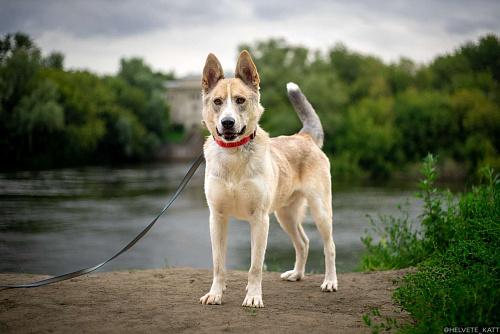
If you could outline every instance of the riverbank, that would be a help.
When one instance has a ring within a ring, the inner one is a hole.
[[[392,301],[391,296],[394,291],[393,280],[404,275],[407,270],[339,274],[339,292],[327,293],[320,291],[323,275],[309,273],[302,282],[281,281],[277,272],[263,272],[264,309],[241,308],[241,304],[244,298],[247,275],[245,271],[228,271],[227,291],[221,306],[205,306],[197,302],[210,288],[213,271],[182,267],[174,268],[137,271],[124,271],[94,274],[39,288],[0,290],[0,333],[58,333],[74,331],[86,333],[175,332],[191,333],[220,332],[238,333],[251,331],[261,333],[303,333],[310,330],[316,333],[370,333],[371,329],[363,324],[362,316],[376,306],[384,316],[391,316],[399,321],[405,319],[404,315],[394,313],[398,308]],[[18,284],[46,278],[40,275],[0,274],[0,284]]]

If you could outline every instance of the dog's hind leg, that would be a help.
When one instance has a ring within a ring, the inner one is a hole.
[[[324,245],[325,265],[325,278],[321,288],[324,291],[337,291],[338,285],[335,262],[335,247],[332,235],[332,202],[331,197],[330,188],[329,186],[325,188],[319,186],[322,190],[317,189],[309,192],[306,196],[310,209],[311,213],[315,219],[317,227],[322,237]]]
[[[305,197],[299,197],[291,204],[285,207],[282,207],[275,212],[277,218],[285,232],[290,236],[293,242],[296,254],[296,259],[294,269],[284,272],[281,276],[282,279],[292,281],[302,280],[305,272],[305,267],[308,255],[309,241],[301,225],[306,205]]]

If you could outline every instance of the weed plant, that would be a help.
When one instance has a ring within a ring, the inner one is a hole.
[[[387,270],[414,267],[423,262],[433,253],[443,251],[453,239],[453,232],[451,227],[457,215],[457,208],[454,202],[452,193],[448,190],[440,190],[433,186],[439,175],[436,170],[437,159],[430,153],[424,160],[421,172],[425,177],[418,185],[421,191],[414,196],[423,200],[424,213],[418,217],[421,223],[422,229],[416,229],[414,222],[409,218],[409,214],[406,208],[410,206],[408,198],[404,207],[398,205],[400,217],[389,216],[378,214],[381,224],[377,224],[371,216],[367,215],[371,223],[371,232],[377,235],[382,239],[379,243],[374,243],[372,235],[366,230],[367,235],[360,239],[367,248],[367,252],[362,257],[362,266],[364,270]]]

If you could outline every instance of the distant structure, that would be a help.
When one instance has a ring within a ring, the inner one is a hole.
[[[201,151],[203,146],[204,138],[201,128],[202,110],[202,99],[201,76],[196,76],[192,75],[179,80],[166,81],[164,85],[167,89],[166,96],[167,101],[170,106],[170,121],[174,124],[179,124],[183,126],[185,131],[185,138],[180,143],[166,143],[159,146],[155,151],[155,155],[158,161],[181,160],[191,160],[197,157]]]
[[[172,123],[177,124],[182,124],[187,133],[196,128],[201,128],[202,110],[202,99],[201,76],[191,75],[179,80],[165,82],[165,86],[167,89],[167,100],[170,106],[170,118]]]

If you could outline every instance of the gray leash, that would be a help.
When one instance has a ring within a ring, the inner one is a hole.
[[[38,281],[26,284],[16,285],[4,285],[0,286],[1,289],[20,288],[24,288],[37,287],[54,283],[66,280],[88,274],[100,268],[117,257],[125,252],[137,243],[153,226],[159,218],[170,206],[176,199],[184,189],[187,184],[190,180],[203,160],[203,151],[201,153],[191,167],[179,185],[168,203],[158,216],[131,241],[124,248],[107,260],[97,265],[61,275]]]

